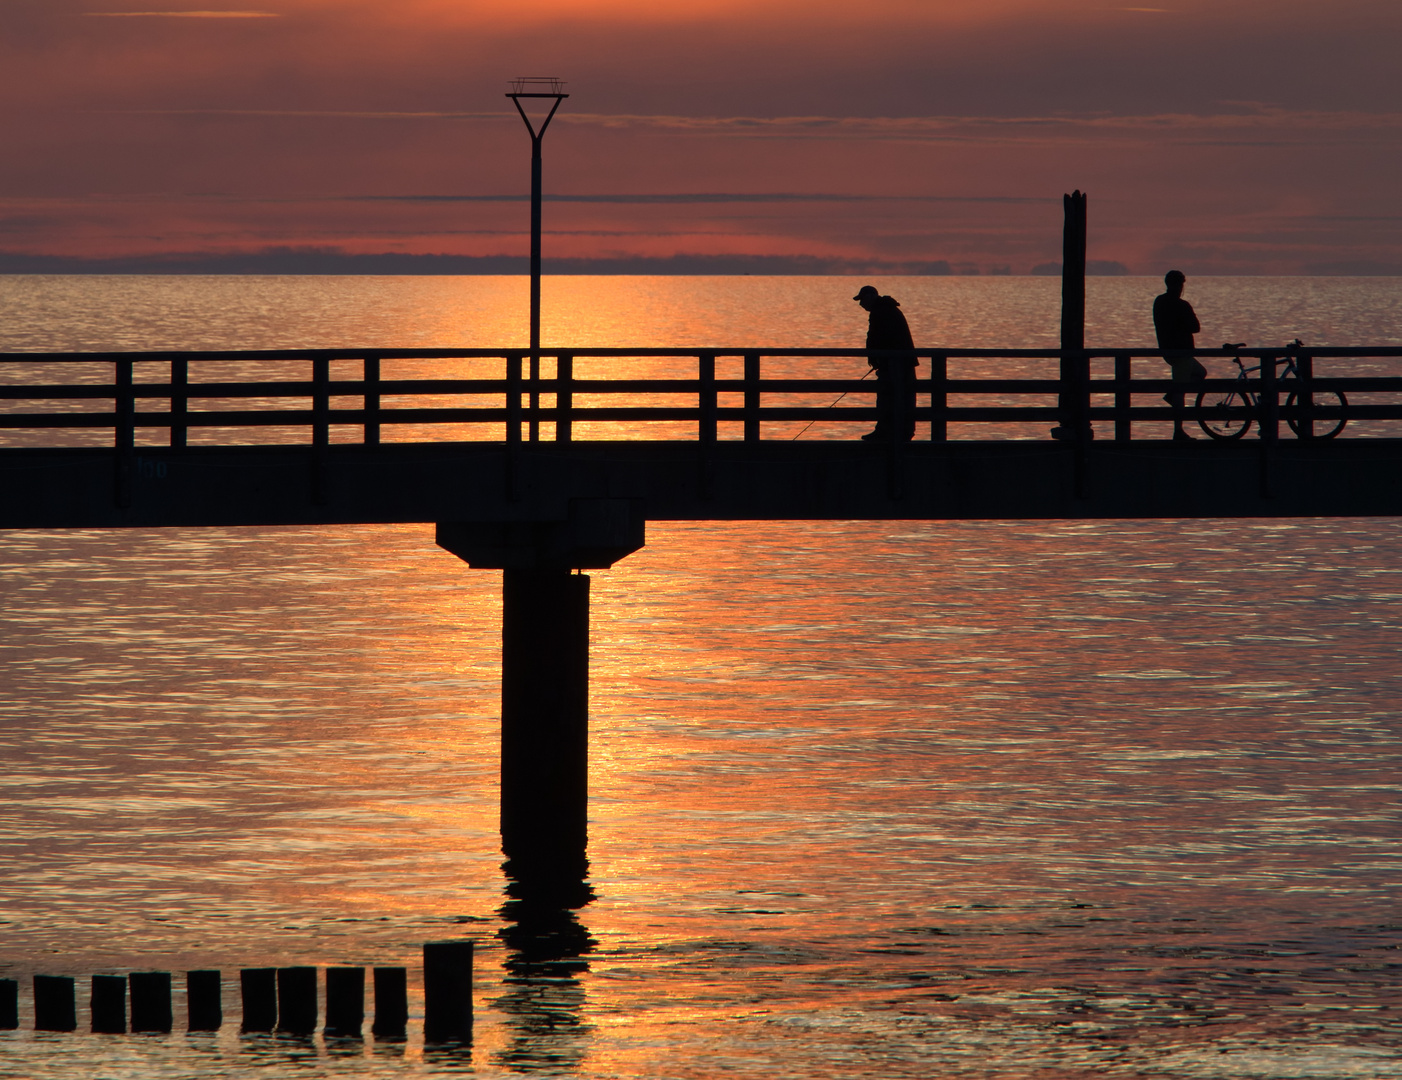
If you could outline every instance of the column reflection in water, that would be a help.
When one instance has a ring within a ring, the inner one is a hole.
[[[575,913],[594,900],[594,892],[587,880],[588,863],[582,850],[574,858],[510,857],[502,866],[507,878],[506,900],[498,912],[506,924],[497,934],[506,947],[504,992],[493,1004],[506,1018],[512,1034],[505,1048],[495,1056],[494,1064],[516,1072],[577,1068],[585,1060],[589,1028],[583,1017],[585,991],[578,977],[589,970],[585,958],[596,943]]]

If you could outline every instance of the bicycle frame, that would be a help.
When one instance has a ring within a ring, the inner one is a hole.
[[[1282,358],[1285,365],[1284,370],[1277,369],[1277,380],[1282,381],[1291,377],[1299,378],[1299,373],[1293,356],[1288,354],[1281,358],[1272,356],[1271,361],[1273,365],[1278,364]],[[1262,364],[1247,368],[1239,356],[1232,359],[1239,369],[1238,382],[1248,384],[1252,381],[1248,378],[1251,374],[1260,372]],[[1244,387],[1236,392],[1254,408],[1258,408],[1259,402],[1258,395]]]

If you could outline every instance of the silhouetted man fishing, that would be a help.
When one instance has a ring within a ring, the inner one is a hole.
[[[1208,372],[1193,354],[1194,336],[1201,328],[1191,304],[1182,298],[1186,277],[1180,270],[1170,270],[1165,277],[1166,291],[1154,299],[1153,316],[1158,345],[1171,369],[1173,382],[1189,382],[1204,379]],[[1193,439],[1182,427],[1184,411],[1184,390],[1172,390],[1163,397],[1174,409],[1173,440],[1183,441]]]
[[[869,366],[876,371],[879,418],[875,429],[862,437],[866,442],[891,438],[895,411],[899,409],[901,414],[899,438],[906,440],[913,438],[915,426],[914,413],[916,399],[915,372],[918,362],[910,329],[898,302],[891,296],[882,295],[872,285],[862,287],[854,298],[870,315],[865,347],[869,350]],[[909,355],[879,355],[886,350],[899,350]]]

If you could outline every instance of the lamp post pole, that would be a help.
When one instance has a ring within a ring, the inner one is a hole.
[[[530,347],[537,365],[540,345],[541,212],[542,192],[542,166],[541,145],[545,131],[563,99],[570,96],[562,92],[563,81],[552,77],[524,77],[513,80],[511,93],[505,95],[512,99],[532,138],[531,243],[530,270]],[[547,99],[553,102],[538,131],[521,103],[521,99]]]

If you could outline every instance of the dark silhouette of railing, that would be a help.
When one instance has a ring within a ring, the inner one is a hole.
[[[192,429],[272,428],[302,430],[312,447],[327,447],[336,428],[337,441],[378,445],[386,428],[449,425],[510,444],[575,440],[581,424],[599,424],[585,438],[640,437],[630,425],[668,422],[667,440],[711,442],[731,434],[747,441],[792,439],[794,426],[813,421],[876,422],[876,406],[793,402],[795,396],[856,399],[876,391],[871,379],[765,377],[765,363],[867,358],[864,349],[583,349],[561,350],[284,350],[253,352],[0,353],[0,429],[111,429],[116,450],[132,449],[139,430],[168,429],[170,447],[186,447]],[[1170,422],[1174,412],[1158,400],[1171,388],[1214,391],[1241,388],[1236,378],[1213,378],[1186,385],[1163,377],[1133,378],[1136,359],[1165,374],[1159,351],[1136,349],[920,349],[916,399],[917,440],[947,441],[953,424],[1055,426],[1110,422],[1115,440],[1130,440],[1135,422]],[[1282,421],[1294,421],[1306,436],[1314,421],[1334,418],[1341,410],[1313,403],[1313,395],[1334,391],[1350,395],[1349,420],[1402,420],[1402,375],[1315,374],[1315,361],[1329,360],[1336,369],[1402,358],[1402,347],[1282,349],[1197,350],[1201,358],[1247,356],[1262,360],[1262,378],[1251,382],[1262,438],[1275,439]],[[385,362],[497,361],[504,373],[494,378],[384,378]],[[693,362],[695,374],[684,377],[579,377],[575,360],[627,362]],[[966,368],[1044,363],[1052,377],[949,375],[951,360]],[[203,369],[222,364],[242,365],[236,376],[195,381]],[[1275,363],[1293,357],[1299,377],[1275,378]],[[359,378],[333,377],[333,366],[359,365]],[[311,378],[266,378],[305,365]],[[205,445],[239,445],[246,440],[226,436]],[[735,367],[736,377],[718,376],[718,362]],[[455,405],[445,398],[486,399]]]

